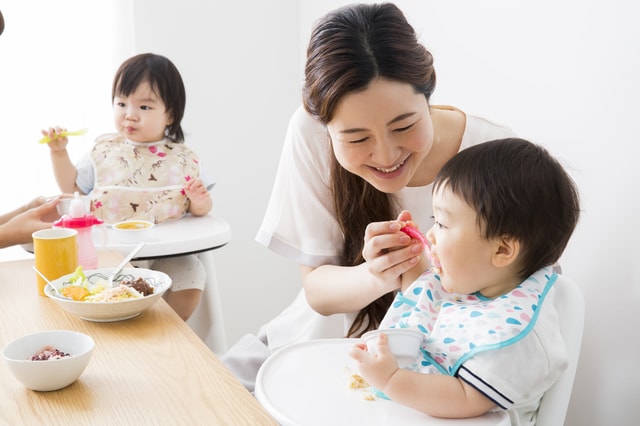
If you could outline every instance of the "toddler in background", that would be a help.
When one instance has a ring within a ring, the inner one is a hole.
[[[463,150],[446,163],[436,177],[433,186],[433,204],[434,224],[426,236],[431,247],[432,269],[409,275],[415,268],[403,275],[401,288],[378,328],[415,328],[425,333],[420,355],[414,364],[400,369],[388,346],[387,336],[382,332],[376,343],[376,353],[368,353],[365,344],[356,344],[349,353],[358,363],[361,375],[372,386],[394,401],[436,417],[461,418],[478,416],[492,410],[503,409],[508,411],[513,425],[534,425],[541,398],[567,367],[568,357],[553,300],[556,276],[551,267],[563,252],[579,219],[579,197],[575,184],[559,163],[545,149],[522,139],[511,138],[482,143]],[[430,267],[424,256],[422,271]]]
[[[182,78],[174,64],[166,57],[150,53],[132,56],[120,66],[113,80],[112,99],[115,126],[118,133],[99,136],[91,151],[76,166],[71,161],[66,148],[68,140],[59,134],[66,129],[57,127],[41,131],[51,139],[49,145],[55,178],[62,192],[69,193],[77,192],[90,195],[92,214],[108,223],[131,219],[143,219],[158,223],[183,217],[187,212],[198,217],[209,213],[213,205],[207,186],[201,177],[200,165],[196,153],[185,145],[181,121],[185,110],[186,96]],[[165,294],[166,301],[186,321],[198,305],[206,280],[206,270],[194,254],[157,259],[143,265],[166,273],[173,279],[172,289]]]

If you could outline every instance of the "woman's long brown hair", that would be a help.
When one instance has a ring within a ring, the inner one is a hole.
[[[362,254],[365,229],[369,223],[388,220],[393,217],[394,213],[392,206],[391,196],[376,189],[365,180],[345,170],[338,162],[334,161],[332,165],[331,175],[332,179],[331,186],[333,191],[336,213],[344,238],[343,249],[340,260],[340,266],[357,266],[365,261]],[[375,300],[359,312],[348,332],[348,336],[357,335],[359,331],[363,332],[377,328],[393,299],[393,293],[388,293]]]
[[[346,6],[329,13],[317,23],[312,33],[308,48],[303,91],[303,103],[306,110],[315,118],[326,125],[332,120],[334,111],[340,100],[345,94],[365,90],[374,79],[381,78],[407,83],[413,86],[415,91],[424,95],[428,101],[434,89],[436,78],[431,54],[418,40],[415,32],[399,8],[391,3],[377,4],[361,4]],[[332,162],[331,171],[331,186],[337,218],[344,236],[343,250],[340,259],[340,266],[356,266],[364,262],[362,255],[365,228],[369,223],[394,219],[396,214],[393,195],[379,191],[363,179],[345,170],[337,161],[331,149]],[[394,293],[388,293],[372,302],[358,313],[347,336],[358,336],[367,331],[378,327],[393,298]]]

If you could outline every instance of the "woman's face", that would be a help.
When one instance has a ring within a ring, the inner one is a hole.
[[[414,186],[421,183],[411,181],[433,145],[433,128],[427,101],[424,95],[416,93],[410,84],[382,79],[375,79],[366,90],[345,95],[338,104],[332,120],[327,125],[337,161],[348,171],[363,178],[380,191],[387,193],[394,193],[407,186]]]

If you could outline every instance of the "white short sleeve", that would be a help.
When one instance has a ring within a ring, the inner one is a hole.
[[[81,191],[85,194],[89,194],[93,189],[95,185],[95,181],[94,168],[88,153],[87,153],[77,162],[76,167],[77,171],[76,184]]]
[[[513,425],[533,425],[540,400],[545,392],[560,376],[568,366],[568,354],[564,339],[561,334],[558,315],[554,304],[555,288],[546,297],[533,330],[523,339],[507,347],[480,353],[463,364],[458,373],[459,377],[471,384],[503,408],[508,409]]]
[[[337,263],[342,245],[342,233],[336,220],[329,185],[330,143],[326,127],[315,120],[300,107],[293,115],[288,128],[273,189],[264,219],[257,236],[256,240],[270,249],[301,264],[312,266]]]

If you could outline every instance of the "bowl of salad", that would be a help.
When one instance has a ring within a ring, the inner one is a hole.
[[[158,301],[161,296],[171,287],[172,281],[170,277],[163,272],[142,268],[125,268],[113,279],[113,285],[109,286],[108,279],[113,268],[107,268],[83,271],[80,266],[74,273],[66,275],[45,286],[45,295],[52,299],[63,309],[67,312],[88,321],[101,322],[110,322],[126,320],[138,316]]]

